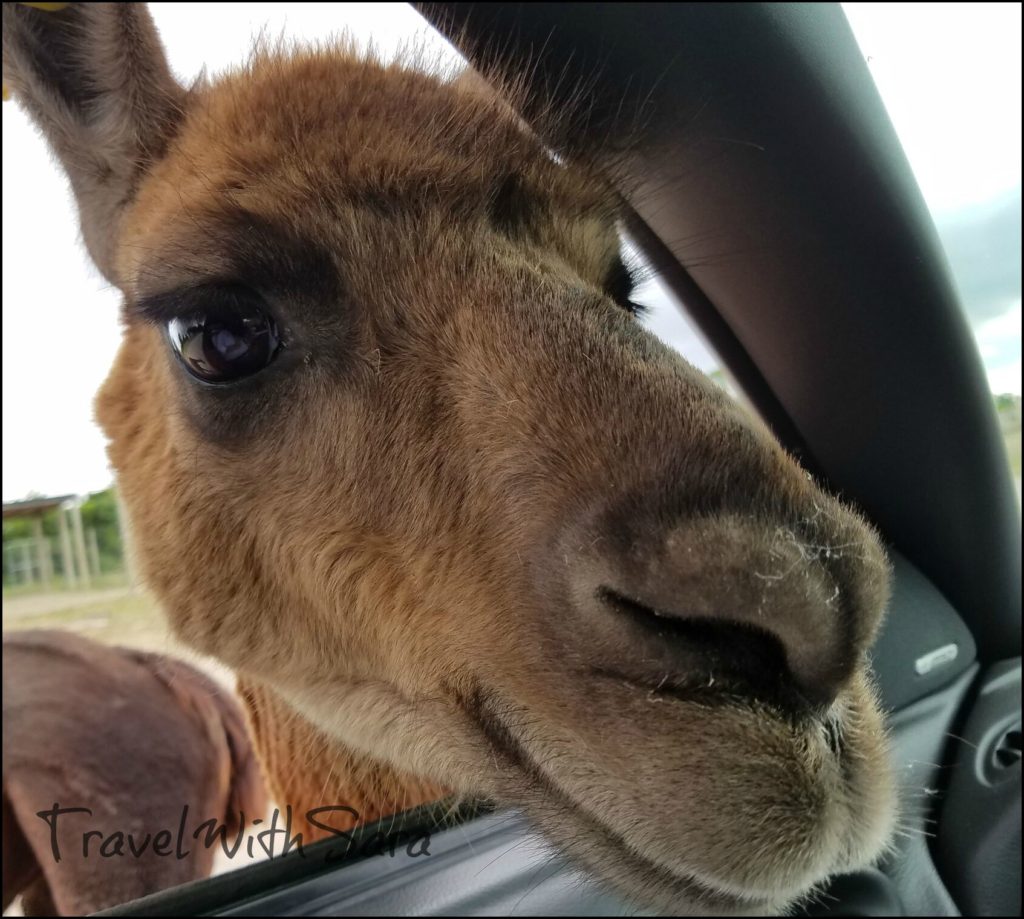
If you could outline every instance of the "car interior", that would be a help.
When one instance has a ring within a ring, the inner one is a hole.
[[[868,516],[888,544],[894,568],[893,600],[871,659],[889,722],[901,787],[900,831],[889,854],[873,869],[837,878],[801,908],[805,915],[1019,915],[1021,899],[1021,518],[989,387],[930,214],[844,13],[838,4],[615,4],[423,3],[416,8],[473,63],[491,71],[524,74],[532,97],[564,102],[586,98],[574,111],[576,139],[613,150],[631,212],[624,232],[682,303],[759,416],[813,477]],[[637,912],[549,850],[518,815],[480,804],[440,802],[289,855],[119,906],[104,915],[623,915]]]

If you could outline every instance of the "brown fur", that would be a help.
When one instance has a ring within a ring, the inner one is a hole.
[[[3,908],[21,892],[26,915],[83,915],[210,874],[216,849],[193,842],[190,833],[204,821],[216,820],[225,827],[231,844],[245,821],[264,817],[267,803],[263,782],[241,711],[228,694],[188,664],[156,654],[104,646],[64,631],[25,631],[3,635],[3,838]],[[134,833],[138,847],[164,829],[176,834],[185,806],[189,807],[185,841],[190,854],[184,858],[157,855],[149,844],[141,856],[100,857],[100,839],[92,838],[88,857],[82,858],[83,832]],[[54,858],[49,827],[37,814],[57,804],[62,808],[88,807],[93,814],[68,814],[57,817],[60,862]]]
[[[282,822],[288,816],[285,809],[291,807],[291,832],[301,835],[304,843],[332,836],[325,825],[336,831],[346,831],[361,823],[371,823],[419,804],[440,800],[447,794],[445,787],[403,773],[384,764],[356,756],[323,733],[315,729],[284,702],[268,686],[242,679],[239,684],[239,691],[248,714],[250,727],[269,781],[272,798],[280,804]],[[312,807],[339,807],[351,810],[338,809],[318,815],[316,822],[310,822],[305,811]]]
[[[577,157],[558,164],[510,111],[471,81],[445,81],[329,48],[255,54],[247,67],[208,86],[157,88],[157,98],[181,100],[140,148],[115,222],[79,195],[85,237],[107,231],[113,256],[99,265],[125,294],[123,347],[97,402],[145,573],[180,638],[238,669],[248,693],[259,746],[285,804],[348,803],[377,814],[445,788],[521,806],[556,843],[620,888],[659,909],[751,912],[782,909],[829,874],[873,859],[888,837],[894,805],[880,717],[867,680],[865,660],[887,597],[888,566],[876,536],[858,516],[818,489],[757,423],[610,300],[604,285],[617,256],[619,196],[609,179]],[[288,347],[267,370],[234,387],[214,390],[189,379],[153,318],[154,297],[215,278],[256,287],[283,328]],[[32,111],[49,110],[25,36],[32,13],[5,7],[5,79]],[[106,41],[92,21],[131,16],[132,60],[162,57],[142,8],[80,10],[74,42]],[[73,181],[80,163],[40,119]],[[375,802],[329,800],[384,787],[392,789]],[[93,122],[86,106],[48,117]],[[62,34],[56,16],[35,27]]]

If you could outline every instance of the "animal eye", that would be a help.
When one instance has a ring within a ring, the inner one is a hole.
[[[256,295],[241,288],[218,290],[207,307],[198,309],[186,316],[170,319],[167,327],[172,346],[190,373],[199,379],[211,383],[227,383],[257,373],[269,365],[280,350],[281,344],[276,325]]]

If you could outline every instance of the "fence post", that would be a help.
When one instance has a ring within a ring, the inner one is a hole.
[[[81,513],[82,498],[76,498],[69,509],[71,517],[73,537],[76,559],[76,564],[82,588],[90,588],[90,578],[86,552]]]
[[[21,549],[23,569],[23,583],[30,584],[34,583],[34,574],[31,548],[32,548],[30,540],[21,541]]]
[[[89,557],[93,576],[99,579],[100,573],[100,560],[96,529],[90,526],[85,532]]]
[[[116,483],[114,488],[116,503],[118,524],[122,548],[122,559],[126,575],[130,585],[134,587],[138,586],[137,572],[131,539],[131,533],[129,521],[121,496],[120,490]]]
[[[49,542],[43,534],[43,525],[41,516],[32,517],[32,530],[34,539],[40,579],[45,590],[49,590],[51,586],[52,574],[52,560],[50,556],[50,549]]]
[[[77,587],[77,580],[71,543],[66,514],[63,507],[58,507],[57,512],[61,550],[61,557],[63,573],[68,586],[72,588]]]
[[[78,574],[75,570],[75,556],[71,549],[71,534],[68,528],[68,516],[63,507],[57,507],[57,526],[60,536],[60,564],[69,587],[78,587]]]

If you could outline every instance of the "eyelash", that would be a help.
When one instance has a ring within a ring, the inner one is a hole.
[[[647,307],[644,305],[632,300],[628,300],[624,305],[634,318],[641,319],[647,314]]]
[[[637,318],[642,318],[646,311],[646,307],[630,298],[638,284],[637,269],[627,265],[620,255],[616,264],[612,267],[605,285],[606,291],[616,304]]]

